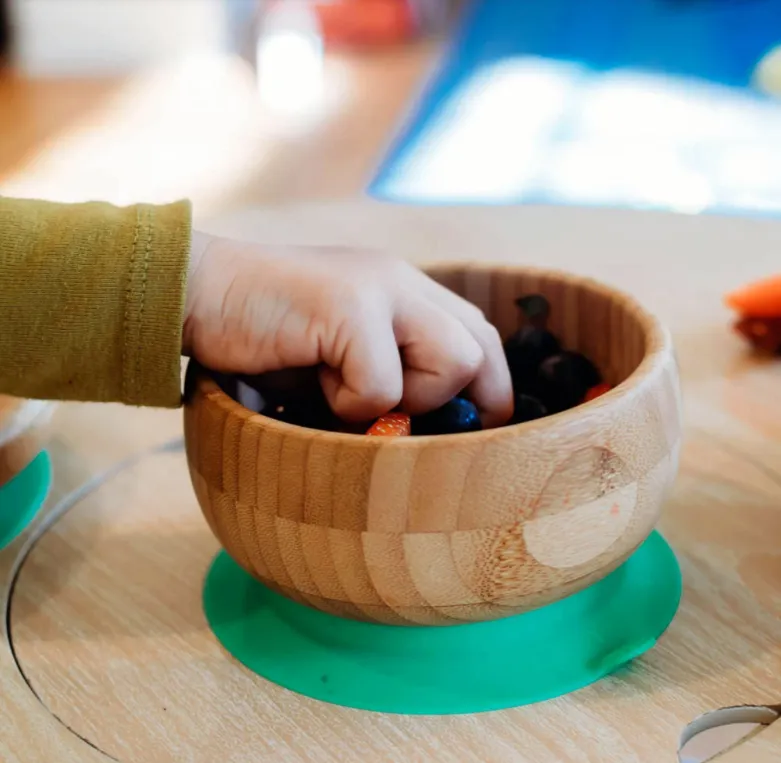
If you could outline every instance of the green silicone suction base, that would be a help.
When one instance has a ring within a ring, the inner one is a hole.
[[[204,592],[205,614],[212,629],[227,651],[252,671],[277,684],[307,696],[344,706],[374,711],[411,714],[459,714],[510,708],[557,697],[595,682],[651,648],[672,621],[681,599],[681,572],[673,552],[659,533],[653,533],[631,558],[609,576],[585,590],[540,609],[501,620],[447,627],[399,627],[355,622],[316,611],[283,598],[249,576],[223,552],[217,556],[207,576]]]
[[[29,465],[9,482],[0,488],[0,550],[8,545],[24,531],[45,501],[50,489],[52,480],[51,462],[48,455],[44,450]]]

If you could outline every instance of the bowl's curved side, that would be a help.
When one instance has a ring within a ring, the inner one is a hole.
[[[226,396],[208,376],[193,371],[185,414],[187,457],[195,491],[209,525],[229,554],[250,573],[287,597],[339,616],[396,624],[449,624],[504,617],[557,600],[607,575],[641,545],[658,520],[662,502],[677,470],[681,420],[677,367],[668,336],[662,334],[635,377],[603,398],[558,416],[528,424],[455,437],[411,438],[394,442],[300,429],[252,413]]]

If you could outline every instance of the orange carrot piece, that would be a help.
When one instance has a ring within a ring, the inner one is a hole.
[[[366,434],[372,436],[384,436],[388,437],[407,436],[411,435],[411,420],[409,415],[402,413],[390,413],[378,419],[367,432]]]
[[[781,275],[771,277],[748,284],[726,295],[725,300],[727,305],[743,316],[759,318],[774,317],[781,317]]]
[[[600,383],[589,389],[585,395],[584,402],[588,402],[597,398],[610,391],[612,388],[609,384],[605,383]]]

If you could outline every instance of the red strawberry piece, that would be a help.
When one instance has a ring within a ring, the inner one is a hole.
[[[372,436],[396,437],[399,436],[409,436],[411,432],[411,420],[409,415],[402,413],[390,413],[379,418],[371,427],[366,434]]]
[[[606,383],[600,383],[590,388],[585,395],[584,402],[588,402],[593,400],[603,395],[611,390],[611,386]]]

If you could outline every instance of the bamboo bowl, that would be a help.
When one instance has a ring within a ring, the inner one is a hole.
[[[55,404],[46,401],[26,400],[8,396],[0,395],[0,487],[6,484],[25,468],[45,447],[50,435],[50,424]]]
[[[567,346],[587,353],[615,389],[595,401],[535,422],[468,434],[390,439],[317,431],[286,424],[249,411],[224,393],[209,374],[194,363],[189,368],[184,421],[188,464],[197,499],[214,534],[235,561],[264,584],[297,602],[343,617],[390,624],[446,625],[502,618],[551,603],[598,581],[625,561],[651,533],[677,469],[681,424],[678,372],[671,340],[658,321],[629,297],[598,283],[566,274],[520,268],[464,266],[430,268],[430,275],[479,306],[505,337],[517,328],[516,296],[542,292],[552,303],[551,327]]]

